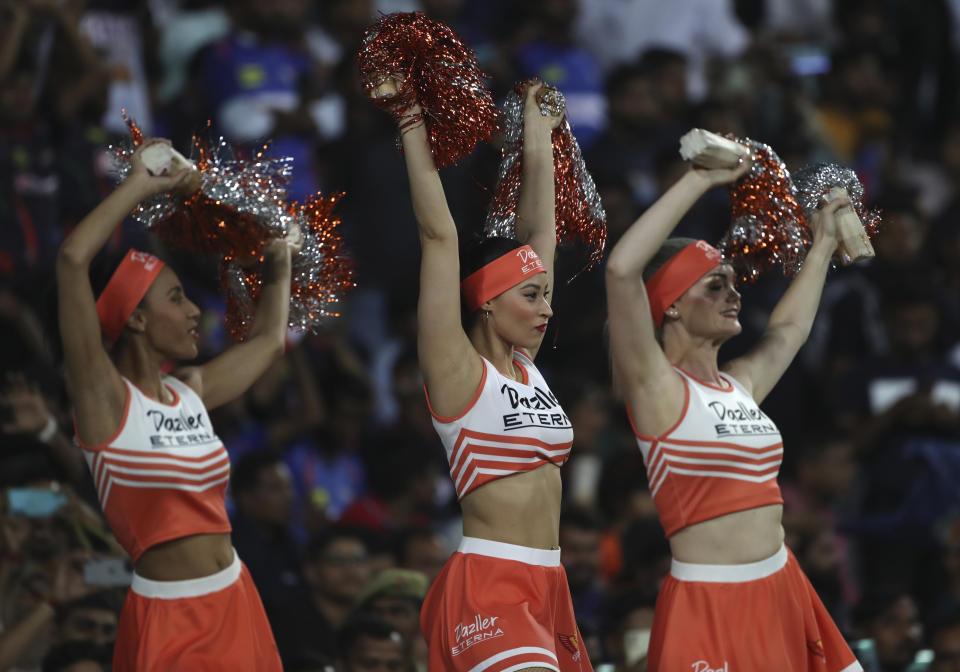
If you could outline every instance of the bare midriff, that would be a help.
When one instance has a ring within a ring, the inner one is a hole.
[[[176,581],[194,579],[214,574],[230,566],[235,559],[230,535],[221,533],[192,535],[157,544],[144,551],[134,566],[136,573],[143,578],[158,581]]]
[[[476,489],[461,500],[464,536],[484,539],[540,549],[558,549],[558,543],[562,485],[559,466],[546,464],[531,471],[518,473],[495,480]]]
[[[784,531],[781,523],[782,505],[777,504],[754,508],[725,515],[688,526],[678,531],[669,538],[672,556],[676,561],[700,564],[745,564],[759,561],[776,554],[784,543]]]

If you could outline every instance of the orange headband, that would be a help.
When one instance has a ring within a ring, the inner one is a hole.
[[[657,327],[661,327],[665,311],[672,304],[704,274],[721,263],[721,253],[705,241],[699,240],[689,244],[665,263],[650,279],[646,284],[653,320]]]
[[[546,271],[540,258],[529,245],[524,245],[505,254],[477,270],[461,282],[461,289],[467,304],[468,310],[472,312],[484,303],[523,281],[527,277]]]
[[[127,254],[111,277],[97,301],[97,311],[102,331],[112,345],[116,341],[122,332],[127,320],[144,296],[158,273],[164,267],[164,262],[147,253],[132,249]]]

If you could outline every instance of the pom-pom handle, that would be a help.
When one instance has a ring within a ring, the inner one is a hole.
[[[186,167],[194,172],[192,178],[181,191],[185,193],[191,193],[200,189],[201,185],[200,176],[195,164],[171,146],[164,143],[154,143],[144,148],[140,155],[140,159],[151,175],[160,176],[175,174]]]
[[[836,218],[838,240],[838,252],[843,265],[849,265],[863,259],[873,258],[875,253],[866,230],[855,210],[850,206],[844,206],[837,211]],[[850,198],[847,190],[842,187],[833,187],[828,194],[829,202],[838,198]]]
[[[700,129],[693,129],[680,138],[680,155],[684,160],[691,161],[694,165],[707,169],[735,168],[742,158],[749,156],[750,152],[749,147],[706,130]]]

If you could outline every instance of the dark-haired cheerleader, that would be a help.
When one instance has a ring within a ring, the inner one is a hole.
[[[551,130],[563,116],[543,116],[536,98],[543,85],[531,85],[525,92],[522,194],[518,205],[516,239],[488,238],[460,257],[456,227],[449,211],[422,121],[405,127],[406,116],[399,121],[422,249],[418,326],[419,359],[435,427],[444,444],[463,515],[464,540],[430,588],[421,613],[421,626],[430,648],[430,670],[592,670],[579,636],[557,542],[561,497],[560,467],[569,457],[573,435],[569,419],[534,364],[552,310],[550,305],[556,240],[554,179]],[[406,113],[418,115],[418,105]]]
[[[288,313],[292,254],[297,250],[297,236],[273,241],[264,248],[264,279],[258,313],[247,339],[202,366],[184,368],[165,376],[164,363],[196,358],[200,309],[187,298],[175,272],[153,255],[130,249],[99,296],[95,298],[88,274],[91,262],[123,219],[143,200],[155,194],[184,187],[193,179],[189,167],[172,176],[152,176],[139,157],[145,148],[162,140],[151,140],[132,155],[130,176],[77,226],[61,245],[57,261],[59,323],[65,355],[67,387],[75,408],[76,435],[92,473],[102,508],[114,533],[134,564],[134,576],[121,616],[114,656],[114,671],[147,672],[178,669],[280,671],[280,658],[256,588],[232,546],[224,499],[230,468],[228,456],[210,423],[207,411],[240,396],[283,352]]]

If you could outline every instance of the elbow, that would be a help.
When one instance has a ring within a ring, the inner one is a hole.
[[[638,274],[637,269],[633,268],[631,264],[627,264],[618,256],[611,254],[605,269],[605,276],[608,282],[611,281],[617,282],[626,280]]]
[[[56,267],[58,272],[62,271],[84,269],[89,265],[89,261],[83,253],[72,245],[69,236],[61,245],[58,251],[56,259]]]

